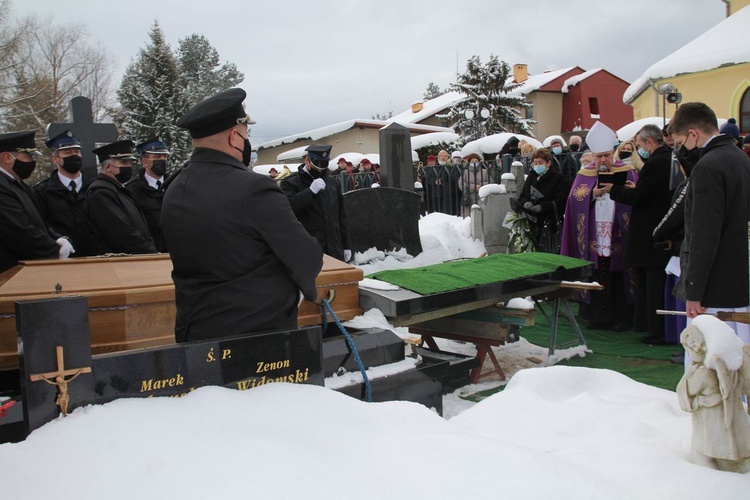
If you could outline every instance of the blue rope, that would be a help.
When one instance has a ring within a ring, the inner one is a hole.
[[[352,353],[361,373],[365,385],[366,399],[367,402],[372,402],[372,393],[369,379],[366,373],[364,365],[355,346],[351,336],[342,324],[329,303],[326,299],[322,299],[322,303],[324,307],[323,316],[323,330],[326,330],[328,321],[326,311],[331,315],[334,321],[344,336],[351,352]]]

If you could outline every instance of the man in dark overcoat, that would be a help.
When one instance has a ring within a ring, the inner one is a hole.
[[[90,235],[91,231],[85,211],[85,205],[88,188],[93,179],[85,179],[81,173],[82,159],[80,142],[70,130],[66,130],[45,142],[51,153],[50,159],[55,168],[49,177],[35,185],[32,190],[42,216],[46,223],[52,230],[67,236],[75,249],[74,257],[83,257],[91,255]]]
[[[39,156],[34,140],[35,131],[0,134],[0,272],[12,269],[20,260],[54,258],[68,258],[74,249],[68,240],[47,227],[33,199],[31,190],[22,180],[28,178],[36,167],[35,156]]]
[[[668,252],[654,247],[653,232],[671,205],[670,179],[671,165],[671,149],[665,146],[662,131],[656,125],[646,125],[634,136],[638,153],[645,162],[635,185],[610,185],[610,197],[617,202],[623,203],[632,207],[628,238],[624,250],[624,265],[634,270],[636,284],[634,326],[635,331],[644,331],[648,334],[642,341],[651,344],[661,344],[665,343],[663,318],[655,312],[664,308],[664,294],[665,268],[670,256]]]
[[[295,215],[304,227],[319,243],[325,254],[345,262],[351,259],[348,230],[348,221],[344,206],[339,184],[329,172],[328,165],[331,146],[312,144],[306,150],[305,163],[299,166],[298,173],[286,178],[281,184],[281,188],[288,198]]]
[[[129,191],[124,185],[132,176],[132,163],[135,159],[132,152],[134,144],[131,140],[121,140],[92,150],[97,156],[100,163],[100,173],[89,187],[85,210],[92,228],[92,254],[97,255],[109,253],[144,254],[157,252],[149,232],[147,223]]]
[[[683,103],[675,113],[668,129],[678,149],[676,156],[681,165],[691,172],[685,197],[685,232],[680,257],[681,275],[674,292],[686,302],[686,314],[690,320],[701,314],[718,310],[747,312],[750,301],[748,270],[748,223],[750,216],[750,158],[736,146],[731,136],[719,133],[716,116],[713,110],[704,103]],[[750,343],[750,324],[728,322],[745,344]]]
[[[136,146],[136,151],[141,161],[142,169],[138,176],[127,182],[124,186],[128,189],[146,221],[150,235],[158,252],[167,252],[162,230],[159,223],[164,189],[164,182],[168,167],[169,149],[160,137],[153,137]]]
[[[171,182],[165,193],[162,206],[161,224],[173,264],[176,310],[175,338],[179,342],[296,328],[300,293],[313,302],[317,298],[315,280],[322,267],[322,249],[296,219],[286,198],[272,178],[249,171],[251,146],[247,136],[249,120],[242,104],[247,94],[241,89],[234,88],[212,96],[192,108],[175,124],[190,131],[194,149],[187,164]]]

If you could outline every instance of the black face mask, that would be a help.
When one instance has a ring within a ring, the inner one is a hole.
[[[71,174],[76,174],[81,170],[82,166],[82,157],[75,155],[63,158],[62,169]]]
[[[315,167],[311,167],[309,170],[310,175],[314,178],[323,178],[326,174],[328,170],[327,168],[323,170],[319,170]]]
[[[167,168],[167,160],[153,160],[152,163],[151,170],[156,176],[162,177],[166,174]]]
[[[249,168],[251,161],[252,149],[251,144],[248,138],[243,137],[244,141],[244,149],[240,150],[239,148],[235,147],[236,150],[241,151],[242,155],[242,164]]]
[[[674,151],[675,156],[678,161],[683,167],[687,176],[689,177],[691,171],[700,158],[700,148],[696,147],[692,150],[688,150],[684,145],[678,149]]]
[[[114,176],[122,185],[129,180],[132,176],[132,167],[120,167],[118,173]]]
[[[621,151],[619,155],[620,159],[623,160],[627,159],[627,158],[631,157],[632,153],[632,152],[625,151]]]
[[[575,143],[574,143],[570,145],[569,149],[573,152],[577,152],[579,149],[579,145]]]
[[[28,162],[20,160],[16,158],[12,167],[12,169],[20,179],[27,179],[31,175],[34,170],[36,166],[36,161],[34,160]]]

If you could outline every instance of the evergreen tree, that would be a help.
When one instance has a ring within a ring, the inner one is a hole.
[[[531,135],[529,125],[534,122],[521,117],[521,111],[532,105],[522,96],[513,96],[509,94],[520,85],[510,80],[511,70],[508,64],[499,60],[497,56],[491,55],[488,63],[484,66],[477,55],[472,57],[467,61],[467,71],[459,76],[457,84],[451,84],[451,89],[465,94],[467,98],[451,107],[448,117],[448,121],[466,143],[484,136],[504,132],[520,133]],[[484,108],[490,113],[486,119],[478,116]],[[473,118],[466,118],[465,113],[468,109],[475,114]]]
[[[423,95],[423,100],[427,101],[438,97],[446,93],[449,90],[444,90],[440,89],[438,85],[433,82],[429,82],[427,87]]]
[[[177,61],[157,22],[154,23],[149,34],[150,41],[129,64],[117,93],[120,108],[116,113],[116,118],[120,123],[123,134],[137,142],[159,135],[173,151],[170,164],[174,167],[181,165],[189,156],[189,140],[187,132],[175,126],[174,122],[181,116],[186,108],[184,95],[180,84]]]
[[[185,94],[185,101],[186,109],[214,94],[235,87],[244,80],[244,75],[239,71],[234,63],[228,63],[220,64],[219,52],[213,47],[204,35],[194,34],[180,40],[177,50],[177,61],[179,69],[181,86]]]

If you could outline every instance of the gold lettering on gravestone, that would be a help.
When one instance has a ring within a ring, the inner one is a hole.
[[[207,355],[206,362],[209,363],[215,361],[216,361],[216,359],[213,353],[214,350],[212,346],[209,351]]]
[[[184,384],[184,378],[179,372],[176,376],[168,379],[163,379],[159,380],[152,379],[142,380],[141,392],[146,392],[163,389],[169,387],[179,386]]]
[[[85,367],[65,370],[64,366],[63,351],[63,346],[56,346],[57,367],[57,371],[30,375],[31,382],[42,381],[58,387],[58,394],[56,403],[64,417],[67,416],[70,397],[68,391],[68,384],[82,374],[91,372],[91,367]]]

